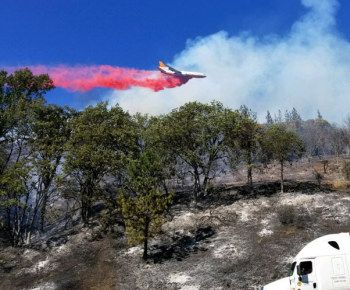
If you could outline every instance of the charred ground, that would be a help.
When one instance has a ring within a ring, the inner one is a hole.
[[[222,176],[216,180],[219,189],[197,203],[188,200],[188,194],[180,191],[175,197],[176,201],[170,210],[171,218],[163,225],[161,234],[150,242],[150,259],[145,263],[141,258],[142,247],[129,247],[123,233],[123,227],[116,225],[113,233],[104,233],[97,219],[85,228],[78,222],[65,229],[58,226],[51,234],[39,240],[32,247],[19,249],[10,247],[3,247],[0,252],[0,289],[251,289],[255,286],[262,285],[287,274],[289,264],[302,246],[315,238],[329,233],[346,232],[350,231],[350,197],[346,182],[341,178],[339,160],[333,159],[321,185],[316,182],[314,175],[314,169],[322,165],[319,160],[304,160],[286,166],[286,193],[279,193],[279,184],[274,181],[278,178],[278,168],[274,169],[274,165],[269,165],[269,170],[256,172],[254,190],[244,185],[238,174],[233,180],[231,176]],[[241,169],[242,178],[246,173]]]

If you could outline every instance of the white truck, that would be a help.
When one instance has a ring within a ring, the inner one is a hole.
[[[324,236],[316,239],[305,246],[294,259],[290,270],[289,277],[281,279],[264,286],[261,290],[307,290],[311,289],[326,290],[350,290],[350,237],[349,233],[338,233]]]

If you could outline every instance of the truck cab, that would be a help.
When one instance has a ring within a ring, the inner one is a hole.
[[[349,276],[350,264],[350,237],[349,233],[342,233],[340,234],[326,235],[311,242],[304,247],[295,258],[291,266],[289,276],[271,283],[263,287],[264,290],[309,290],[313,289],[324,290],[341,290],[350,289],[350,280]]]
[[[315,259],[301,259],[303,260],[296,261],[292,263],[291,272],[289,278],[290,285],[290,289],[318,289],[317,284],[317,280],[315,268]]]

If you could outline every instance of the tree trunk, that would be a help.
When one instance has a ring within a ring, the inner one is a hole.
[[[207,196],[207,190],[209,178],[209,176],[207,175],[204,177],[203,184],[201,192],[201,197],[205,196],[206,194]]]
[[[252,187],[253,186],[252,173],[252,157],[250,152],[248,152],[247,155],[247,183],[249,187]]]
[[[43,198],[40,213],[40,229],[42,232],[44,231],[46,215],[46,211],[47,205],[49,198],[49,190],[58,165],[60,160],[60,158],[57,158],[56,161],[55,165],[55,169],[51,172],[50,172],[46,175],[43,183],[43,187],[44,187],[42,191]]]
[[[92,213],[91,208],[92,204],[93,190],[93,183],[90,178],[89,180],[87,180],[83,186],[81,193],[81,199],[82,207],[81,212],[82,218],[84,225],[87,225],[90,217],[91,217]]]
[[[196,203],[198,200],[198,199],[200,191],[200,176],[197,168],[195,168],[194,171],[194,177],[195,181],[194,188],[194,196]]]
[[[45,196],[43,197],[42,208],[41,206],[40,217],[40,229],[43,233],[44,230],[45,222],[46,213],[47,201],[48,198],[45,192]]]
[[[281,193],[285,192],[284,191],[284,162],[282,161],[280,161],[281,169]]]
[[[29,232],[26,239],[26,244],[29,245],[31,241],[32,232],[34,231],[34,227],[36,220],[39,208],[39,203],[38,198],[35,203],[35,208],[34,206],[33,214],[31,218],[31,222],[29,224]]]
[[[249,187],[252,187],[253,186],[252,173],[252,165],[250,164],[248,164],[247,171],[247,183]]]
[[[143,254],[143,260],[145,260],[146,261],[148,257],[148,242],[149,226],[149,220],[150,219],[146,218],[144,232],[144,237]]]
[[[85,226],[88,222],[88,220],[87,207],[88,207],[86,199],[87,199],[84,193],[83,192],[81,199],[81,204],[82,202],[81,209],[81,214],[82,220]]]

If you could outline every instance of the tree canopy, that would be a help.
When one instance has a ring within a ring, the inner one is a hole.
[[[263,136],[261,141],[264,152],[265,151],[275,160],[279,161],[281,168],[281,190],[283,193],[284,187],[284,178],[283,174],[284,166],[284,162],[288,160],[292,160],[301,157],[304,151],[304,146],[302,141],[295,132],[287,130],[285,126],[281,124],[275,124],[268,127],[265,132]]]

